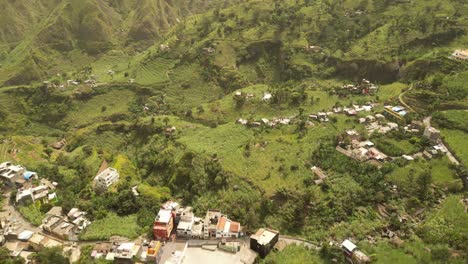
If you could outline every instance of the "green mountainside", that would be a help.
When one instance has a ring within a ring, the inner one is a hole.
[[[115,234],[134,238],[148,231],[161,202],[174,199],[194,208],[196,214],[202,216],[209,208],[218,208],[242,225],[247,233],[264,226],[279,230],[282,234],[305,239],[320,247],[318,251],[289,245],[284,251],[272,253],[259,263],[340,263],[345,261],[338,244],[349,237],[376,263],[465,263],[468,256],[467,196],[468,184],[468,147],[466,143],[468,104],[468,63],[449,57],[456,49],[468,49],[468,5],[465,0],[429,0],[401,1],[379,0],[69,0],[0,0],[0,162],[11,160],[59,183],[57,204],[67,209],[78,207],[87,212],[94,224],[81,235],[82,240],[104,240]],[[362,162],[342,154],[336,147],[353,142],[345,130],[356,130],[363,140],[370,140],[392,160],[383,163]],[[442,155],[408,161],[403,155],[421,156],[434,145],[423,134],[423,127],[413,134],[403,128],[424,121],[440,130],[441,139],[453,157]],[[379,121],[384,125],[397,124],[399,128],[382,135],[368,133],[369,116],[384,113],[386,105],[403,105],[408,112],[404,118]],[[104,159],[120,172],[121,178],[105,195],[96,195],[92,189],[92,180]],[[368,94],[347,92],[342,85],[363,83],[364,78],[378,86],[378,91]],[[356,107],[371,104],[373,110],[352,115],[330,114],[333,108]],[[27,218],[37,218],[47,206],[20,207]],[[318,185],[315,166],[320,168],[326,176]],[[328,113],[328,123],[313,118],[320,112]],[[53,148],[62,138],[67,140],[64,148]],[[273,119],[283,123],[275,127],[268,125]],[[136,185],[140,197],[134,197],[131,190]],[[83,258],[81,263],[94,263]]]
[[[96,56],[115,50],[126,53],[133,53],[150,45],[159,38],[172,26],[181,21],[187,16],[201,12],[213,6],[223,6],[231,1],[209,1],[205,0],[185,1],[148,0],[136,1],[69,0],[55,1],[13,1],[1,0],[0,5],[0,13],[5,25],[0,31],[0,45],[4,47],[0,59],[0,81],[9,84],[16,84],[40,80],[64,69],[70,70],[82,67],[95,60]]]

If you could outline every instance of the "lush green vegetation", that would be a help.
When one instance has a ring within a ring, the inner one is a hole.
[[[141,234],[141,228],[138,224],[136,215],[131,215],[123,217],[120,217],[114,214],[109,214],[102,219],[94,221],[92,225],[88,228],[87,228],[83,234],[80,234],[80,239],[87,240],[106,240],[113,236],[121,236],[129,238],[135,238]]]
[[[117,235],[133,238],[148,232],[161,202],[173,198],[192,207],[200,217],[208,208],[219,208],[250,231],[266,225],[283,233],[305,238],[323,246],[320,253],[289,245],[283,252],[271,254],[264,263],[330,263],[335,257],[339,263],[343,255],[328,242],[351,238],[377,263],[461,263],[466,256],[466,221],[461,200],[467,189],[466,116],[467,64],[447,58],[454,49],[468,46],[466,8],[459,0],[398,2],[378,0],[352,1],[299,0],[191,1],[187,3],[180,1],[57,1],[53,6],[46,0],[26,4],[21,0],[1,4],[0,21],[8,21],[8,28],[0,31],[0,72],[0,84],[21,86],[0,87],[0,161],[12,160],[58,183],[58,204],[66,209],[77,207],[86,210],[93,223],[80,237],[86,240],[98,240]],[[420,135],[395,131],[382,136],[365,134],[365,128],[355,118],[340,114],[330,115],[329,122],[314,121],[308,115],[330,111],[335,106],[361,105],[370,102],[378,104],[371,113],[360,113],[358,117],[383,112],[383,105],[401,105],[400,99],[418,111],[399,123],[402,127],[412,120],[432,115],[434,125],[441,128],[443,139],[462,162],[457,168],[445,157],[408,162],[400,158],[381,164],[359,162],[338,152],[335,148],[345,129],[356,129],[386,154],[393,157],[420,152],[432,144]],[[103,159],[120,172],[120,181],[103,194],[96,194],[92,188],[92,181]],[[379,85],[379,91],[372,95],[337,93],[343,84],[360,82],[364,77]],[[32,222],[42,218],[45,208],[33,205],[19,209]],[[273,128],[252,122],[267,119],[291,117],[291,123]],[[311,166],[321,167],[327,177],[321,185],[316,185]],[[381,234],[389,229],[405,242],[396,247]],[[50,146],[64,137],[68,142],[62,150],[55,150]],[[239,117],[248,120],[250,125],[235,124]],[[131,190],[136,185],[141,196],[135,197]],[[271,100],[261,100],[266,92],[272,95]],[[79,85],[67,84],[67,80],[78,80]],[[84,82],[94,78],[97,84]],[[38,83],[48,79],[49,84]]]
[[[265,258],[261,263],[265,263],[272,264],[276,263],[295,264],[315,264],[326,263],[321,259],[317,253],[312,250],[306,248],[301,246],[291,245],[286,247],[283,251],[276,253],[272,253]]]
[[[41,212],[41,207],[39,203],[34,203],[27,206],[21,206],[18,208],[23,217],[36,226],[40,226],[42,223],[42,219],[44,218],[45,214],[44,212]]]

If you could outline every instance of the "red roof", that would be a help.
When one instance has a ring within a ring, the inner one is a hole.
[[[230,232],[233,233],[238,233],[240,230],[240,223],[238,222],[231,222],[230,228]]]
[[[217,227],[216,229],[219,230],[224,230],[225,225],[226,223],[226,219],[227,221],[226,216],[225,218],[224,216],[220,218],[218,222]]]

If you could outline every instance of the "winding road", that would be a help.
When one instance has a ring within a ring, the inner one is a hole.
[[[409,89],[401,93],[398,97],[399,100],[401,104],[411,111],[413,112],[417,112],[414,109],[405,102],[404,101],[403,96],[408,92],[413,89],[413,84],[411,84]]]
[[[3,194],[4,198],[2,202],[2,205],[0,213],[0,218],[4,218],[8,219],[11,224],[12,224],[14,231],[18,233],[18,234],[25,230],[28,230],[34,232],[40,232],[41,230],[37,227],[33,225],[28,221],[18,212],[14,206],[9,203],[10,192],[5,192],[7,193]]]

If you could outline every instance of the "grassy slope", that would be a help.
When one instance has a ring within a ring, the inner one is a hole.
[[[77,126],[83,126],[110,116],[114,114],[120,113],[124,114],[128,112],[128,108],[130,103],[134,102],[135,98],[135,94],[133,92],[126,90],[113,90],[106,94],[98,95],[87,101],[83,102],[78,101],[74,104],[73,109],[67,116],[64,121]],[[104,106],[106,111],[102,111]]]
[[[140,227],[138,226],[136,216],[132,215],[124,217],[120,217],[114,214],[108,214],[105,218],[95,221],[80,235],[80,239],[87,240],[108,240],[112,236],[121,236],[133,239],[140,235],[142,231]]]

